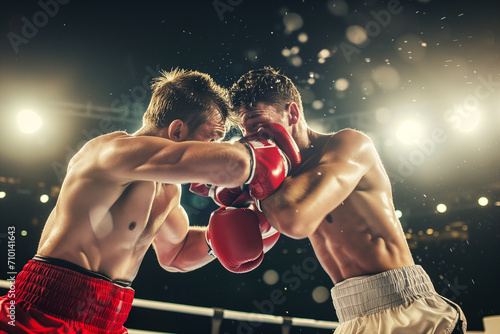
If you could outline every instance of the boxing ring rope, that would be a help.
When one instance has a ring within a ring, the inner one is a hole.
[[[340,326],[338,322],[327,321],[311,319],[279,316],[256,313],[251,313],[222,309],[171,303],[134,298],[132,306],[137,307],[164,311],[182,313],[208,317],[212,317],[212,334],[218,334],[222,319],[242,321],[274,324],[282,326],[282,333],[285,334],[289,333],[291,327],[306,327],[326,329],[334,329]],[[9,289],[11,285],[10,281],[4,280],[0,280],[0,288]],[[153,332],[129,330],[130,333],[155,333]]]

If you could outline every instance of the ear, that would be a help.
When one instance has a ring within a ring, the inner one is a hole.
[[[175,119],[170,125],[167,130],[168,130],[168,138],[173,141],[179,142],[184,140],[187,136],[189,131],[187,125],[182,121],[178,119]]]
[[[297,124],[300,118],[300,111],[298,106],[295,102],[291,102],[289,106],[288,107],[288,111],[289,125],[292,125]]]

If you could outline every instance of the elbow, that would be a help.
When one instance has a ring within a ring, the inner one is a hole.
[[[164,267],[165,270],[172,273],[186,273],[190,271],[188,270],[183,268],[172,266],[168,267]]]
[[[170,262],[162,261],[160,258],[159,260],[160,266],[165,270],[169,272],[176,273],[185,273],[189,271],[188,269],[181,267],[183,266],[178,265],[174,262]]]
[[[304,213],[294,207],[290,207],[279,210],[273,215],[275,226],[281,233],[291,238],[296,239],[302,239],[306,238],[311,235],[314,231],[311,227],[311,222],[306,213]]]
[[[173,259],[170,254],[166,254],[162,256],[162,254],[157,254],[159,265],[165,270],[169,272],[176,272],[183,273],[188,271],[190,271],[183,267],[181,261],[178,261],[178,253]]]

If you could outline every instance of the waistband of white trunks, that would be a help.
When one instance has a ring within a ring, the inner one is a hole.
[[[428,297],[437,294],[429,277],[423,268],[418,265],[413,265],[392,270],[373,275],[367,276],[355,277],[341,282],[335,285],[331,291],[334,306],[340,323],[371,314],[375,313],[422,298]]]

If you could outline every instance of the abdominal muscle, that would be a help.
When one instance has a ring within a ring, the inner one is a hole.
[[[411,254],[398,219],[392,214],[393,210],[384,210],[384,203],[374,203],[379,195],[368,194],[354,191],[342,204],[327,215],[315,232],[309,238],[317,256],[324,269],[329,275],[334,283],[356,276],[373,274],[414,264]]]

